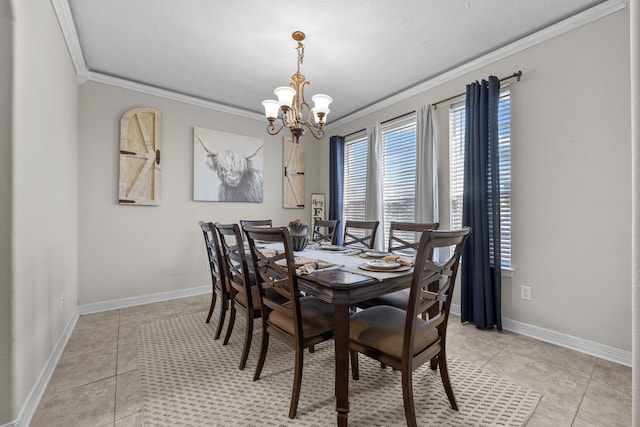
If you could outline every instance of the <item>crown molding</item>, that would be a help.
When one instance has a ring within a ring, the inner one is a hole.
[[[630,0],[608,0],[593,7],[492,52],[382,100],[327,125],[325,131],[333,129],[438,86],[442,84],[529,48],[625,8]],[[265,116],[258,113],[163,89],[100,73],[89,71],[86,65],[69,5],[68,0],[51,0],[53,6],[77,74],[76,78],[79,85],[92,81],[103,83],[213,110],[236,115],[247,118],[263,121]]]
[[[537,32],[453,69],[371,105],[365,108],[326,125],[325,130],[333,129],[370,114],[450,81],[454,79],[532,47],[616,12],[626,7],[629,0],[609,0],[607,1],[541,30]]]
[[[73,64],[77,75],[77,80],[80,85],[82,80],[81,76],[86,76],[88,70],[83,56],[76,29],[68,2],[67,0],[51,0],[55,12]]]
[[[196,97],[180,93],[143,84],[129,80],[91,71],[86,72],[86,80],[110,85],[159,97],[221,112],[256,120],[263,121],[265,120],[264,114],[262,114],[222,104]]]

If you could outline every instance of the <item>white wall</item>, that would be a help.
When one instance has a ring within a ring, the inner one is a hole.
[[[285,225],[289,220],[297,218],[308,219],[310,209],[282,209],[282,135],[269,136],[266,131],[267,120],[254,120],[218,112],[104,84],[90,82],[80,87],[79,95],[79,197],[80,201],[79,216],[79,304],[85,304],[211,284],[206,268],[206,254],[198,221],[236,222],[240,219],[272,218],[274,225]],[[193,126],[260,138],[264,139],[264,203],[193,202]],[[121,116],[129,109],[142,106],[161,110],[160,140],[161,152],[161,193],[159,206],[118,205],[119,135]],[[315,160],[320,152],[320,144],[311,138],[303,138],[307,169],[306,198],[307,204],[312,191],[318,191],[318,183],[312,178],[319,175]]]
[[[11,333],[13,321],[12,316],[12,264],[11,203],[9,202],[12,198],[11,177],[12,164],[11,159],[11,142],[12,72],[13,15],[10,0],[0,0],[0,201],[0,266],[0,343],[9,343],[0,347],[0,423],[10,420],[12,416],[12,386]]]
[[[521,69],[524,74],[520,82],[511,81],[512,101],[512,198],[513,278],[503,280],[502,308],[504,317],[625,350],[631,351],[631,176],[630,137],[629,14],[627,8],[423,93],[331,130],[331,134],[343,135],[464,91],[466,83],[492,75],[503,77]],[[448,133],[448,107],[442,103],[435,112],[440,131],[440,202],[442,227],[449,226]],[[520,285],[532,286],[532,301],[520,300]],[[327,167],[321,179],[328,187]]]
[[[13,2],[15,21],[13,71],[13,132],[12,136],[13,162],[12,178],[13,192],[12,209],[13,221],[13,274],[12,297],[13,323],[11,347],[13,368],[12,401],[12,418],[15,418],[36,381],[77,304],[77,89],[74,70],[69,59],[69,55],[50,2],[46,0]],[[64,292],[65,306],[61,307],[60,296]]]

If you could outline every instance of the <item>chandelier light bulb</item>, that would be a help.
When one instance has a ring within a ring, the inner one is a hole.
[[[287,86],[283,86],[275,89],[274,92],[278,99],[280,106],[284,107],[291,108],[293,103],[293,99],[296,94],[295,89]]]
[[[312,97],[312,101],[314,102],[314,109],[317,114],[323,113],[326,115],[329,111],[329,105],[332,101],[332,98],[330,96],[322,94],[317,94]]]
[[[266,119],[275,120],[278,115],[278,112],[280,108],[280,104],[278,101],[272,100],[263,100],[262,104],[265,110],[265,116],[268,118]]]

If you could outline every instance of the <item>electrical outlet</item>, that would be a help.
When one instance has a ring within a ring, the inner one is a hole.
[[[64,292],[63,291],[60,295],[60,308],[64,308],[65,300],[64,296]]]
[[[532,291],[531,287],[522,285],[521,288],[521,299],[529,301],[532,299]]]

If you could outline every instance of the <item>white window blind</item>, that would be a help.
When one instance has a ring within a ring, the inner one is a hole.
[[[344,157],[343,220],[348,220],[365,221],[365,194],[366,188],[367,150],[367,138],[364,131],[345,138]]]
[[[416,155],[416,115],[413,114],[382,124],[383,162],[383,185],[384,215],[384,224],[381,224],[383,233],[378,238],[384,237],[384,242],[388,242],[389,229],[391,221],[402,222],[415,222]]]
[[[510,109],[510,93],[507,86],[501,92],[499,101],[498,114],[499,161],[500,173],[499,177],[500,199],[501,254],[501,264],[503,268],[511,268],[511,199],[510,195],[511,185],[511,161],[510,153],[511,141],[510,126],[511,122]],[[458,228],[462,227],[462,206],[464,170],[465,107],[465,103],[461,102],[451,106],[449,117],[450,157],[451,228]]]

